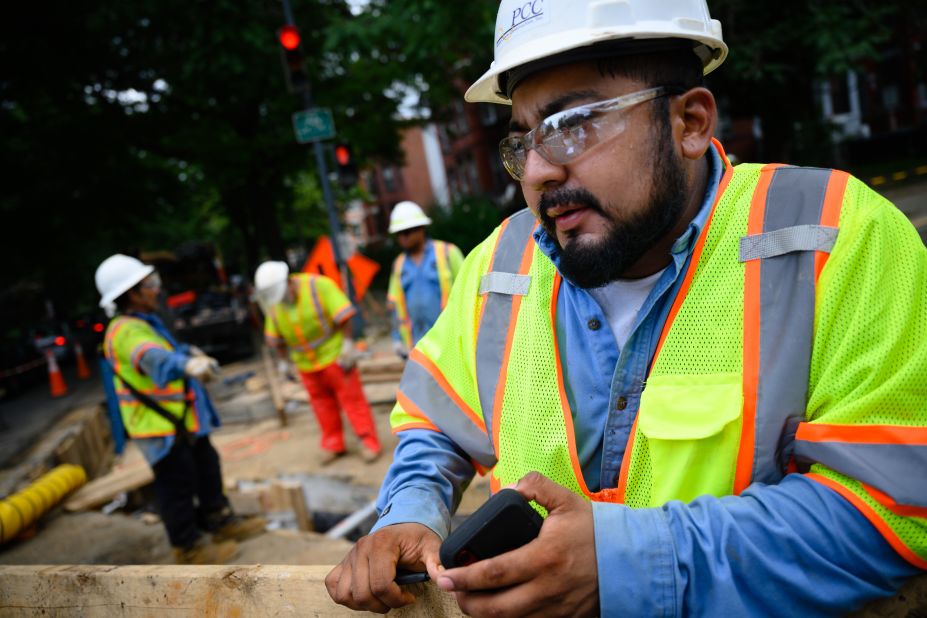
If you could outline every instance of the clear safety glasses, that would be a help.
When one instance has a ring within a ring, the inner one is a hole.
[[[499,148],[504,166],[514,179],[521,181],[524,177],[528,151],[535,150],[550,163],[560,165],[568,163],[589,149],[620,134],[626,128],[626,114],[616,114],[639,104],[671,93],[668,88],[661,86],[632,93],[615,98],[567,109],[547,117],[536,127],[523,135],[505,137],[500,143]]]
[[[162,285],[161,278],[157,272],[152,272],[139,284],[141,288],[150,289],[160,289]]]

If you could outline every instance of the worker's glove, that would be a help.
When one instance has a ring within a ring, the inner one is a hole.
[[[406,361],[409,355],[409,351],[401,341],[397,341],[393,340],[393,349],[396,355],[402,359]]]
[[[345,338],[343,341],[341,352],[336,362],[346,371],[351,371],[356,365],[361,356],[362,352],[356,348],[352,340]]]
[[[209,381],[219,376],[220,370],[219,364],[214,358],[204,355],[202,356],[191,356],[184,366],[184,373],[189,377],[205,382]]]

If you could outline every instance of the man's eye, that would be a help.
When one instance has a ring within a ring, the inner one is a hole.
[[[558,118],[554,126],[557,130],[571,129],[576,128],[581,126],[589,119],[590,115],[586,113],[570,113]]]

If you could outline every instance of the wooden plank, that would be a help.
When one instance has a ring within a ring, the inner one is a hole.
[[[65,438],[55,449],[55,455],[60,464],[65,464],[82,465],[78,441],[78,436],[73,433]]]
[[[304,531],[314,531],[314,526],[302,485],[298,482],[294,481],[286,481],[280,483],[281,489],[286,492],[290,506],[295,514],[298,529]]]
[[[111,501],[116,494],[123,491],[130,491],[144,486],[152,482],[154,478],[151,468],[143,461],[127,467],[118,469],[102,477],[97,478],[80,489],[65,502],[63,507],[65,511],[73,512],[96,508]]]
[[[356,612],[335,604],[328,595],[323,581],[332,566],[257,565],[225,566],[133,565],[127,566],[78,565],[17,565],[0,567],[0,618],[91,616],[95,618],[154,618],[168,615],[172,618],[200,617],[329,616],[336,618],[378,615],[365,612]],[[891,597],[871,603],[861,611],[852,614],[853,618],[901,618],[927,614],[927,574],[908,581],[900,591]],[[439,590],[432,582],[412,588],[419,597],[415,604],[387,613],[394,618],[459,618],[463,616],[452,596]]]
[[[279,418],[281,427],[286,427],[288,422],[285,410],[284,397],[281,392],[275,369],[272,362],[270,350],[265,346],[261,346],[262,360],[267,382],[269,386],[274,407]]]
[[[402,372],[381,372],[383,373],[367,374],[362,374],[361,378],[363,383],[368,384],[374,383],[393,382],[397,383],[401,380]]]
[[[361,359],[358,363],[359,372],[363,375],[370,375],[378,373],[402,373],[406,362],[396,356],[390,355],[365,359]]]
[[[212,616],[260,617],[265,616],[323,616],[342,617],[377,616],[366,612],[356,612],[335,604],[330,598],[323,583],[331,566],[254,565],[228,566],[134,565],[128,566],[72,565],[54,566],[0,566],[0,616],[15,618],[40,615],[51,617],[80,616],[134,618],[169,616],[173,618]],[[387,614],[399,618],[458,618],[463,616],[452,596],[442,592],[431,583],[416,587],[421,595],[416,603]]]

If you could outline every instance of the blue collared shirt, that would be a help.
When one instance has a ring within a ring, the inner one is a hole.
[[[157,315],[153,314],[132,313],[131,316],[145,321],[160,335],[166,339],[175,349],[170,352],[160,349],[152,349],[145,352],[140,360],[140,364],[148,375],[160,388],[164,388],[169,382],[184,378],[184,368],[190,357],[188,345],[178,343]],[[188,378],[188,386],[194,393],[194,404],[192,412],[197,415],[199,427],[196,436],[208,435],[212,428],[220,426],[220,419],[202,382]],[[112,366],[104,360],[101,364],[104,370],[102,375],[114,436],[114,445],[118,454],[122,452],[125,440],[123,426],[115,391],[112,385]],[[150,465],[154,465],[170,452],[175,440],[175,435],[161,437],[132,439]]]
[[[411,324],[412,340],[414,345],[434,324],[442,310],[441,303],[442,295],[433,240],[427,239],[421,262],[417,263],[407,254],[400,275],[400,283],[406,302],[406,306]],[[393,330],[393,340],[401,341],[397,322]]]
[[[700,498],[689,505],[673,501],[661,508],[633,510],[621,504],[593,503],[593,513],[602,615],[678,616],[683,615],[822,615],[846,613],[846,609],[891,592],[918,570],[903,560],[860,513],[838,494],[799,475],[791,475],[775,486],[754,485],[738,497]],[[557,334],[568,399],[573,413],[577,450],[585,480],[590,491],[615,486],[650,361],[665,320],[687,270],[694,245],[710,213],[722,172],[721,156],[712,148],[709,155],[709,184],[700,211],[672,247],[671,260],[641,308],[625,348],[619,351],[603,311],[589,293],[564,280],[558,301]],[[401,431],[393,462],[381,487],[377,505],[381,515],[373,530],[395,523],[419,522],[445,537],[449,531],[450,517],[474,472],[466,455],[443,434],[426,430]],[[557,264],[559,260],[554,242],[541,230],[534,236],[541,250]],[[771,604],[772,599],[787,599],[788,608]]]

